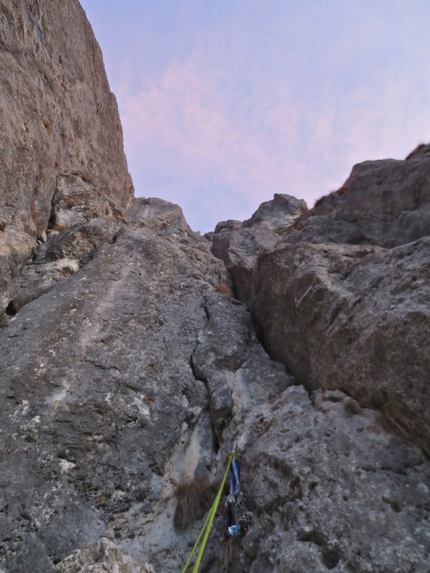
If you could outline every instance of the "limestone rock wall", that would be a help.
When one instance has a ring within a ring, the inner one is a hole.
[[[268,236],[267,229],[259,226],[251,232],[244,227],[228,232],[221,226],[213,241],[213,252],[224,260],[233,278],[236,295],[248,305],[265,348],[273,358],[284,363],[291,372],[311,390],[318,388],[342,389],[365,405],[375,406],[385,411],[387,424],[430,451],[430,433],[429,382],[430,354],[427,349],[430,332],[430,257],[429,196],[430,158],[426,147],[405,161],[385,160],[365,163],[355,166],[350,177],[341,189],[320,200],[314,208],[305,212],[284,231]]]
[[[184,451],[192,438],[196,443],[195,464],[201,463],[203,474],[212,463],[213,439],[206,407],[205,383],[194,380],[191,358],[200,331],[206,323],[205,298],[215,291],[216,285],[227,280],[221,264],[211,257],[207,246],[189,236],[186,223],[178,240],[171,237],[162,238],[141,222],[137,225],[123,228],[115,242],[103,245],[93,260],[45,294],[24,306],[1,332],[1,396],[3,417],[1,486],[7,510],[2,523],[3,554],[6,558],[8,571],[49,571],[73,550],[82,548],[104,536],[132,540],[137,534],[135,519],[142,528],[156,505],[170,486],[168,464],[176,450]],[[206,454],[199,456],[199,440],[204,442]],[[192,475],[195,467],[191,464],[187,469]]]
[[[77,0],[5,0],[0,7],[1,150],[0,273],[0,487],[0,571],[5,573],[180,572],[212,503],[231,450],[235,450],[242,469],[241,486],[255,517],[249,534],[231,542],[231,562],[224,538],[224,518],[218,514],[200,570],[205,572],[254,573],[419,573],[430,570],[430,462],[425,455],[427,434],[428,310],[428,146],[419,147],[405,162],[384,161],[356,167],[347,185],[311,210],[292,196],[276,195],[243,224],[232,220],[218,225],[214,235],[203,238],[191,231],[179,207],[156,198],[132,199],[116,105],[106,81],[99,49]]]
[[[320,199],[312,210],[308,211],[295,225],[286,230],[285,235],[289,235],[289,242],[368,244],[389,248],[412,242],[430,234],[430,182],[429,178],[430,164],[429,145],[420,152],[403,161],[390,159],[364,162],[354,166],[349,177],[340,189]]]
[[[230,572],[380,572],[424,571],[430,567],[428,483],[430,479],[430,463],[418,447],[403,443],[380,425],[378,411],[362,407],[342,391],[319,391],[311,395],[278,363],[270,359],[257,340],[246,306],[229,294],[230,280],[224,265],[209,252],[209,243],[191,232],[178,207],[157,199],[137,199],[132,203],[128,224],[122,224],[114,241],[106,240],[87,263],[20,309],[0,334],[0,447],[3,463],[0,468],[0,566],[9,572],[162,571],[168,573],[180,571],[197,536],[225,468],[227,455],[234,447],[242,468],[242,486],[254,513],[254,524],[246,538],[233,540]],[[226,555],[222,516],[217,517],[201,570],[216,573]],[[198,492],[194,495],[179,495],[187,488]]]
[[[0,265],[0,313],[7,307],[19,282],[20,269],[30,257],[38,239],[43,241],[48,226],[62,228],[69,225],[68,221],[56,220],[52,213],[52,204],[55,192],[71,185],[70,177],[79,178],[88,188],[92,197],[92,205],[86,202],[86,209],[98,211],[98,215],[113,215],[120,218],[134,193],[123,150],[122,132],[115,97],[110,91],[105,72],[101,52],[84,12],[77,0],[54,2],[46,0],[4,0],[0,7]],[[84,205],[77,195],[69,193],[70,206],[74,203],[75,210]]]

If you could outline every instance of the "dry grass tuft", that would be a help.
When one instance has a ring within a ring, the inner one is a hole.
[[[430,459],[430,443],[429,439],[430,433],[430,424],[423,416],[416,412],[408,412],[403,402],[399,400],[398,402],[392,399],[381,407],[382,412],[378,422],[386,430],[390,431],[403,441],[411,443],[421,448],[424,454]]]
[[[344,195],[348,189],[349,188],[349,184],[345,183],[338,189],[334,192],[337,195]]]
[[[70,227],[66,224],[57,224],[54,226],[54,230],[60,232],[61,232],[65,230]]]
[[[323,204],[326,198],[326,196],[323,196],[319,198],[315,203],[313,207],[314,208],[319,206]]]
[[[228,295],[232,295],[232,293],[231,289],[227,284],[223,283],[221,284],[219,284],[215,289],[215,291],[219,293]]]
[[[357,401],[352,398],[348,397],[343,400],[343,403],[345,411],[354,415],[362,414],[364,412],[363,411],[361,407]]]
[[[79,199],[75,198],[77,197],[70,196],[66,198],[65,198],[64,202],[65,202],[66,207],[70,209],[78,205],[79,203]]]
[[[216,488],[215,484],[210,484],[207,479],[188,479],[176,484],[175,495],[177,499],[177,506],[174,517],[174,525],[177,530],[183,530],[190,526],[195,521],[203,518],[212,505],[216,495]]]
[[[425,143],[421,143],[412,151],[406,156],[405,160],[407,160],[411,159],[411,158],[425,147]]]

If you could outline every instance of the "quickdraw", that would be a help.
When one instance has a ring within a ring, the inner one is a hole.
[[[224,505],[224,518],[225,528],[224,535],[226,539],[233,537],[242,537],[246,535],[252,523],[253,513],[249,510],[248,503],[244,495],[240,489],[240,474],[239,465],[236,459],[232,460],[230,475],[230,492]]]
[[[253,515],[249,509],[247,502],[243,494],[240,490],[240,472],[238,463],[234,456],[234,452],[231,452],[229,456],[226,470],[214,502],[207,516],[203,526],[195,543],[184,567],[181,573],[186,573],[196,552],[197,556],[191,573],[197,573],[205,550],[208,539],[229,471],[230,471],[230,492],[225,503],[221,508],[221,512],[224,516],[224,536],[227,542],[224,548],[222,559],[222,572],[228,571],[228,567],[231,563],[231,548],[230,541],[232,537],[244,537],[251,526]],[[227,549],[227,562],[225,559]]]
[[[227,573],[232,561],[232,551],[231,538],[236,537],[244,537],[251,527],[253,518],[253,514],[245,497],[240,488],[240,472],[239,465],[236,459],[233,459],[231,464],[230,479],[230,492],[223,506],[224,522],[224,534],[225,542],[221,562],[221,573]]]

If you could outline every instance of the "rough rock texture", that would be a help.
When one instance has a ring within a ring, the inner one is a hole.
[[[1,573],[180,572],[217,491],[229,452],[234,448],[242,468],[242,488],[254,511],[254,525],[245,538],[233,540],[229,573],[406,573],[430,571],[430,462],[416,444],[425,445],[427,418],[425,377],[428,367],[428,256],[426,174],[429,146],[420,147],[404,162],[381,162],[356,168],[347,189],[324,200],[312,211],[293,197],[277,195],[243,224],[233,220],[217,226],[212,247],[228,268],[209,251],[211,243],[190,230],[179,207],[156,198],[134,199],[126,210],[131,188],[125,165],[116,108],[105,79],[100,53],[79,5],[75,1],[7,0],[0,9],[0,76],[4,84],[1,195],[0,252],[2,309],[0,340],[0,569]],[[218,516],[200,570],[206,573],[218,573],[226,557],[222,518]],[[415,445],[396,438],[388,422],[414,435]],[[248,303],[270,357],[259,343],[247,305],[232,296],[233,280],[235,294]],[[358,195],[376,198],[373,210],[360,203]]]
[[[273,404],[264,406],[258,419],[258,439],[245,450],[243,470],[249,478],[247,486],[253,494],[256,525],[244,540],[240,567],[236,566],[235,571],[294,573],[356,572],[427,571],[430,565],[428,521],[429,517],[428,490],[430,467],[418,449],[409,448],[381,430],[377,423],[377,411],[362,409],[349,397],[339,392],[317,392],[312,403],[303,387],[296,386],[286,390]]]
[[[91,260],[101,245],[114,241],[120,228],[119,224],[114,218],[94,218],[87,222],[74,225],[61,232],[51,230],[47,239],[34,254],[33,258],[28,261],[21,274],[21,284],[7,308],[7,313],[12,316],[23,306],[47,292],[60,281],[74,273]]]
[[[116,545],[108,539],[103,539],[82,550],[77,550],[55,567],[55,573],[154,573],[154,569],[149,564],[141,565],[136,564],[124,551],[121,547]]]
[[[213,471],[218,437],[233,415],[235,395],[232,379],[245,380],[257,395],[272,397],[292,383],[281,365],[272,364],[255,339],[251,322],[242,304],[215,290],[229,281],[222,264],[209,253],[208,246],[191,233],[178,207],[158,200],[135,200],[130,217],[135,223],[123,228],[114,243],[106,242],[94,258],[74,274],[23,308],[0,334],[2,410],[5,414],[1,445],[4,463],[0,478],[4,512],[2,523],[2,553],[9,571],[35,570],[47,572],[74,549],[84,547],[106,534],[124,540],[124,544],[141,563],[148,556],[160,570],[171,570],[163,560],[177,545],[177,553],[170,567],[177,569],[187,556],[182,533],[177,541],[172,518],[174,511],[173,483],[196,475],[207,479]],[[211,336],[216,338],[217,348],[192,355]],[[259,370],[272,382],[266,391],[257,376]],[[222,388],[229,394],[227,412]],[[164,507],[173,507],[170,521]],[[154,520],[162,521],[157,530]],[[166,521],[172,531],[166,532]]]
[[[212,244],[211,250],[214,255],[223,260],[235,283],[240,284],[241,280],[236,280],[235,274],[237,269],[246,274],[254,268],[260,255],[267,252],[271,252],[279,241],[283,233],[289,229],[295,221],[307,212],[306,202],[285,194],[275,194],[273,199],[262,204],[249,220],[244,221],[242,225],[239,221],[227,221],[218,223],[211,238]]]
[[[114,526],[114,520],[138,503],[138,514],[143,518],[160,494],[167,462],[182,433],[184,418],[198,415],[206,394],[204,383],[195,383],[190,363],[197,336],[206,321],[205,294],[226,278],[215,259],[208,265],[208,248],[184,235],[176,245],[169,238],[163,239],[149,229],[137,226],[124,229],[117,241],[100,249],[96,258],[67,280],[22,309],[2,333],[2,380],[7,381],[2,387],[3,407],[11,425],[4,437],[3,458],[6,462],[2,480],[10,511],[3,521],[5,532],[13,533],[12,552],[23,546],[33,547],[31,558],[49,571],[47,563],[62,560],[71,550],[96,540]],[[23,555],[15,558],[9,554],[9,570],[23,570]],[[9,433],[17,434],[12,446]],[[22,521],[22,506],[28,516]],[[129,524],[131,537],[135,529]],[[11,418],[16,414],[16,427]]]
[[[404,445],[377,424],[378,411],[365,410],[342,392],[316,394],[312,400],[279,363],[271,361],[256,339],[248,312],[239,301],[216,290],[229,281],[221,262],[211,255],[207,243],[190,231],[178,207],[153,198],[134,200],[128,225],[123,225],[114,242],[105,242],[91,260],[43,295],[22,307],[0,335],[1,416],[0,429],[2,460],[0,479],[2,516],[0,555],[6,572],[31,571],[47,573],[56,571],[123,570],[149,566],[167,573],[180,570],[202,524],[201,518],[214,498],[208,495],[186,503],[178,520],[178,484],[206,484],[210,491],[223,473],[226,455],[234,446],[242,464],[243,488],[253,504],[255,527],[245,539],[234,542],[231,572],[308,571],[383,572],[424,571],[429,565],[429,507],[426,501],[430,465],[417,448]],[[204,559],[203,571],[218,572],[223,551],[222,519],[218,519]]]
[[[3,0],[0,9],[0,76],[1,80],[0,127],[0,313],[7,307],[19,283],[21,268],[29,258],[38,238],[42,237],[48,226],[69,226],[83,220],[52,218],[52,203],[67,200],[79,211],[79,206],[93,217],[111,215],[121,217],[133,193],[132,185],[123,151],[122,134],[115,97],[110,93],[100,50],[84,12],[77,0],[64,0],[59,3],[37,0]],[[79,187],[86,187],[87,197],[79,197]]]
[[[311,390],[319,387],[344,390],[364,404],[382,408],[386,414],[386,422],[430,451],[430,425],[429,388],[430,354],[427,350],[430,333],[430,215],[430,155],[422,152],[405,161],[388,160],[364,163],[354,167],[351,176],[340,190],[322,199],[316,207],[305,213],[285,231],[275,246],[262,245],[260,228],[244,240],[235,238],[244,231],[235,231],[224,244],[223,258],[232,275],[236,296],[248,304],[263,344],[271,356],[285,364],[291,372]]]
[[[385,247],[393,247],[412,242],[430,234],[430,154],[421,152],[404,161],[390,159],[375,161],[366,161],[354,166],[349,177],[340,189],[319,200],[313,209],[307,212],[294,226],[286,230],[290,242],[369,244]]]

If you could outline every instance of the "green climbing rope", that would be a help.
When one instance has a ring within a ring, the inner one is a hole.
[[[224,488],[225,483],[229,472],[230,466],[235,456],[235,452],[231,452],[229,456],[226,470],[222,481],[214,502],[210,510],[198,537],[192,549],[188,559],[181,573],[186,573],[187,570],[201,540],[202,542],[193,568],[192,573],[197,573],[206,547],[207,542],[213,523],[219,504]]]

